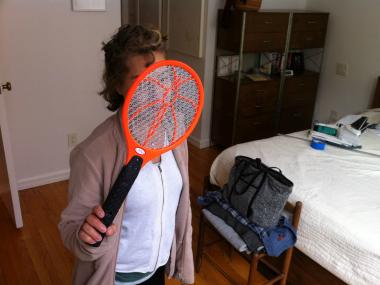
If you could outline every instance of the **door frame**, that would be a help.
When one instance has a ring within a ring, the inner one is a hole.
[[[8,126],[7,120],[7,116],[4,97],[6,96],[6,91],[2,91],[0,95],[0,125],[4,149],[5,159],[6,163],[11,194],[12,200],[12,204],[16,228],[20,228],[23,227],[23,222],[22,218],[20,202],[18,190],[16,179],[11,143]]]

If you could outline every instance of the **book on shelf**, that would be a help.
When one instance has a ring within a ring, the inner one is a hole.
[[[245,76],[253,81],[257,82],[262,81],[267,81],[271,80],[271,77],[268,76],[263,74],[245,74]]]

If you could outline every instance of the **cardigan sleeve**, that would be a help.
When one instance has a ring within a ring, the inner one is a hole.
[[[77,258],[83,261],[92,261],[96,260],[105,254],[112,244],[111,240],[116,237],[105,237],[103,241],[99,247],[93,247],[80,240],[78,235],[82,224],[95,206],[101,204],[103,199],[103,180],[101,172],[101,167],[96,167],[80,148],[75,148],[70,155],[70,176],[68,194],[68,204],[61,215],[61,220],[58,227],[64,244]]]
[[[175,272],[174,274],[176,279],[180,280],[184,284],[193,284],[195,277],[192,244],[192,214],[190,200],[190,192],[188,166],[188,151],[187,140],[183,144],[178,147],[175,151],[181,159],[180,166],[182,170],[183,179],[185,188],[181,196],[177,213],[178,218],[176,228],[177,226],[177,231],[176,236],[179,238],[176,242],[176,251]]]

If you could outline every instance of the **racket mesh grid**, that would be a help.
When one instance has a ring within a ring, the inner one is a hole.
[[[194,78],[191,74],[181,67],[177,66],[166,65],[155,69],[141,81],[135,91],[128,107],[128,127],[132,136],[137,143],[142,146],[149,149],[158,149],[170,146],[180,139],[190,127],[195,118],[200,100],[200,91]]]

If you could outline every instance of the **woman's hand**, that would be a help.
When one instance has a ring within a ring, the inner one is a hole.
[[[107,228],[101,221],[100,219],[104,217],[105,213],[100,205],[94,207],[92,212],[86,219],[81,228],[79,232],[79,238],[84,242],[89,244],[93,244],[97,242],[102,240],[100,233],[104,233],[108,236],[113,236],[116,232],[116,226],[117,225],[113,224]]]

